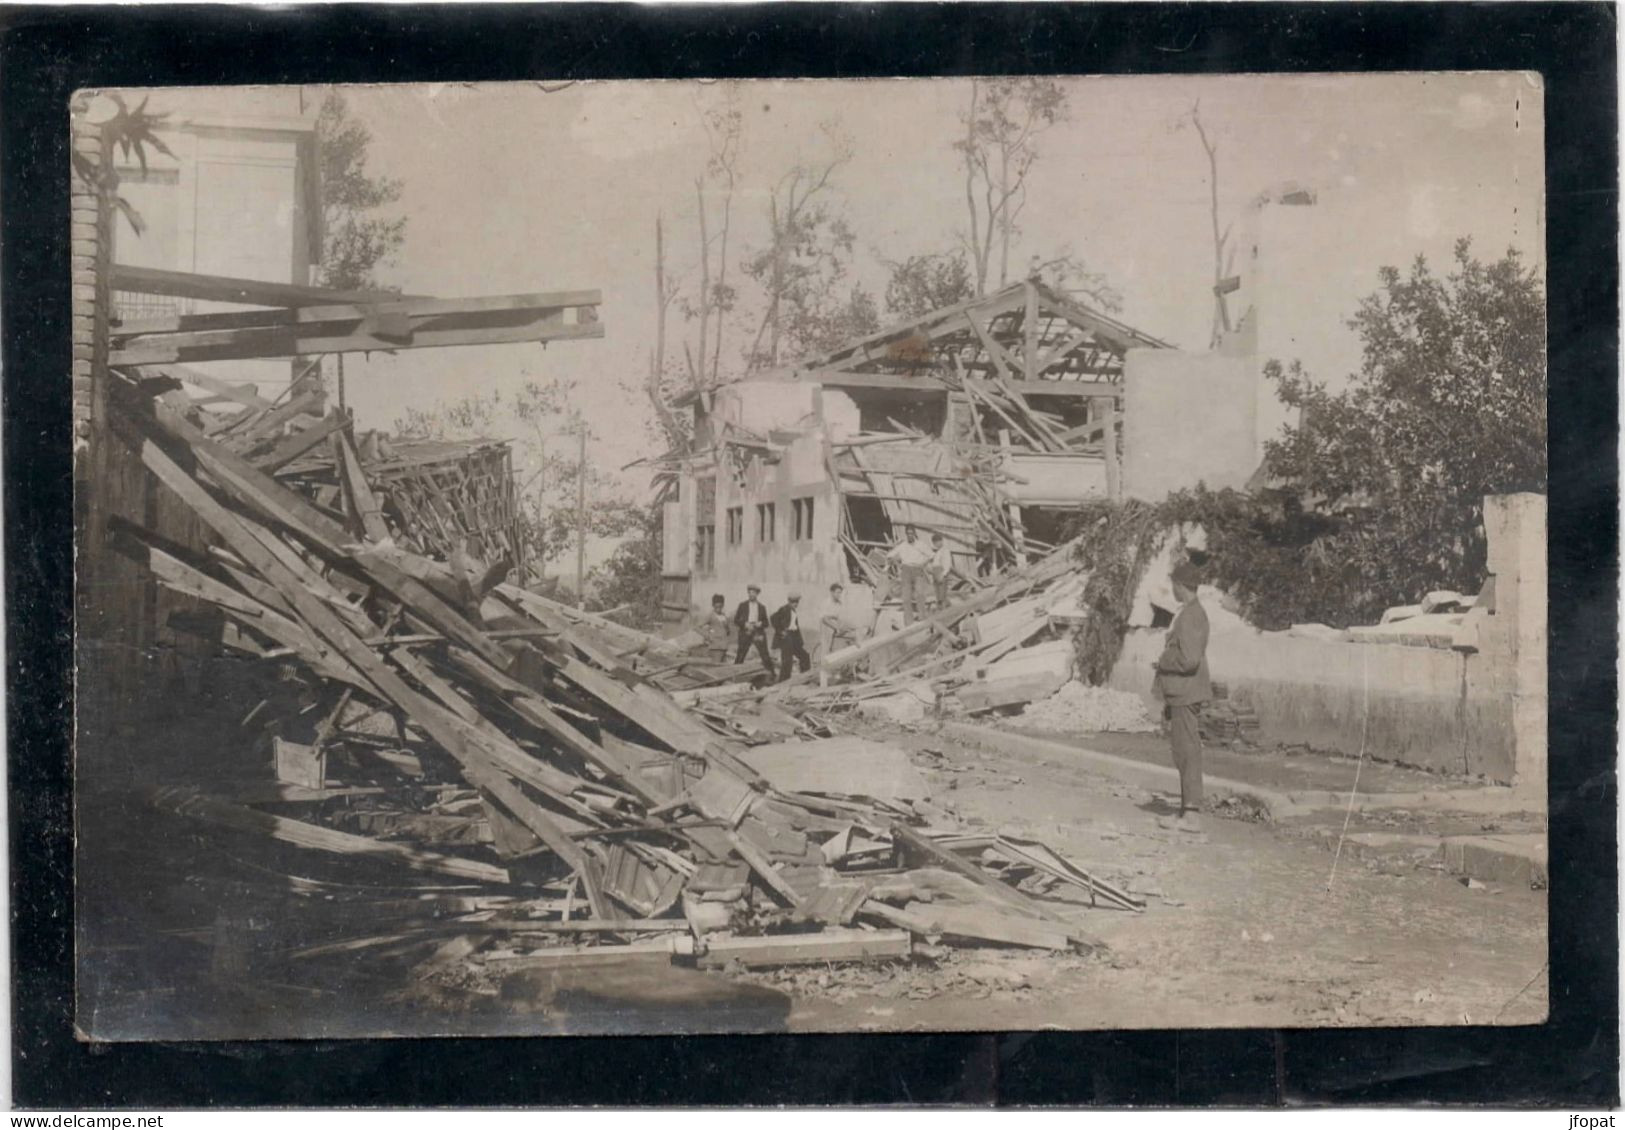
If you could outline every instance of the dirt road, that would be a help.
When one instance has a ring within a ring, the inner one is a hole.
[[[790,1029],[956,1030],[960,1029],[1530,1024],[1546,1016],[1546,893],[1493,884],[1470,888],[1438,869],[1339,857],[1301,830],[1232,819],[1208,819],[1207,843],[1195,843],[1155,825],[1164,798],[1086,771],[970,749],[937,735],[893,733],[884,736],[909,748],[944,806],[971,828],[1001,829],[1043,840],[1081,865],[1148,898],[1144,914],[1079,907],[1078,924],[1108,945],[1103,957],[994,949],[943,949],[935,960],[899,967],[780,971],[750,978],[793,993]]]

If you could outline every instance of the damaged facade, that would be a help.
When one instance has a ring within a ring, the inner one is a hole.
[[[1168,345],[1028,279],[987,296],[901,323],[795,365],[683,398],[695,421],[692,452],[667,460],[674,491],[664,509],[663,604],[674,616],[721,593],[732,606],[756,582],[771,606],[795,590],[815,616],[831,583],[846,583],[854,615],[872,613],[877,578],[867,557],[901,539],[904,527],[942,536],[968,584],[1053,549],[1065,516],[1090,499],[1122,498],[1125,371],[1135,351],[1164,351]]]

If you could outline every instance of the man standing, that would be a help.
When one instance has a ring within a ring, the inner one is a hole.
[[[715,594],[712,599],[710,611],[704,618],[699,628],[706,641],[704,645],[709,656],[719,663],[726,663],[730,643],[731,625],[725,610],[725,597],[721,594]]]
[[[1170,574],[1174,595],[1181,605],[1167,632],[1164,650],[1153,665],[1156,672],[1153,689],[1164,702],[1173,760],[1180,777],[1181,804],[1179,817],[1160,820],[1161,826],[1200,836],[1203,801],[1202,754],[1198,726],[1200,705],[1211,698],[1210,675],[1205,653],[1209,637],[1209,620],[1197,597],[1200,573],[1187,561],[1176,566]]]
[[[947,606],[948,598],[949,579],[954,570],[953,555],[946,545],[942,535],[938,533],[931,536],[932,551],[928,566],[929,575],[934,589],[935,603],[935,611],[940,612]]]
[[[905,625],[912,624],[924,614],[926,567],[930,559],[930,552],[917,541],[916,532],[913,527],[905,527],[904,541],[893,547],[887,556],[898,565],[902,600],[904,608]]]
[[[792,660],[796,661],[801,672],[807,672],[810,667],[810,658],[805,648],[799,621],[799,593],[790,593],[786,604],[773,614],[771,622],[776,634],[776,641],[781,657],[780,682],[787,681],[791,676]]]
[[[822,654],[826,655],[856,643],[856,628],[846,619],[846,610],[843,604],[844,588],[840,583],[833,583],[829,589],[829,598],[821,616],[821,624],[823,629]]]
[[[751,584],[747,586],[747,599],[737,607],[733,621],[737,632],[737,649],[734,661],[736,665],[744,663],[749,650],[754,646],[760,656],[764,669],[771,675],[776,674],[768,649],[766,637],[768,614],[759,597],[761,590],[759,585]]]

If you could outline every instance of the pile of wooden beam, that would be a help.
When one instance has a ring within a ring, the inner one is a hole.
[[[962,599],[913,622],[821,656],[815,670],[761,691],[748,688],[719,689],[710,700],[715,710],[761,700],[774,701],[804,717],[818,717],[896,698],[925,699],[944,710],[975,713],[1047,698],[1073,675],[1071,636],[1085,579],[1072,556],[1076,542],[1067,542],[1027,566],[995,580]]]
[[[259,711],[274,733],[264,756],[265,791],[214,788],[209,778],[152,792],[151,804],[230,843],[276,842],[308,855],[363,866],[383,886],[432,881],[454,894],[420,905],[437,909],[378,930],[360,894],[352,935],[313,947],[316,953],[367,953],[379,946],[503,971],[628,959],[753,964],[902,957],[920,936],[1059,948],[1093,944],[1075,920],[1090,905],[1139,909],[1133,898],[1037,845],[963,835],[907,786],[907,776],[836,771],[842,760],[810,739],[841,740],[827,727],[767,706],[751,712],[683,705],[654,679],[682,665],[659,641],[506,584],[496,570],[434,560],[403,545],[381,520],[377,487],[346,429],[333,428],[335,492],[301,493],[266,465],[262,444],[234,447],[199,427],[159,380],[116,380],[109,405],[113,432],[210,534],[208,551],[184,548],[128,523],[120,541],[159,583],[207,604],[229,623],[231,646],[287,668],[306,690],[296,709]],[[1023,601],[1046,592],[1068,572],[1058,556],[907,632],[934,638],[968,616],[1002,613],[1019,633],[1034,619]],[[807,739],[804,756],[828,771],[809,774],[783,741]]]

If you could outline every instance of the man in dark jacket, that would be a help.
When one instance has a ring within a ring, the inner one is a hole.
[[[799,593],[790,593],[786,604],[774,613],[771,620],[781,658],[779,681],[787,681],[791,676],[792,659],[796,662],[803,673],[810,669],[810,658],[805,648],[799,620]]]
[[[1188,561],[1175,566],[1170,577],[1176,598],[1181,606],[1167,631],[1164,650],[1154,664],[1154,690],[1164,702],[1173,760],[1180,777],[1181,802],[1179,818],[1162,821],[1163,826],[1200,836],[1203,801],[1202,755],[1198,726],[1200,706],[1211,699],[1212,691],[1206,652],[1209,636],[1209,621],[1197,595],[1200,574]]]
[[[748,598],[737,607],[734,618],[738,641],[735,664],[742,664],[751,648],[755,648],[760,656],[764,668],[770,676],[776,674],[768,649],[766,635],[768,624],[768,614],[760,598],[760,586],[752,584],[747,586]]]

